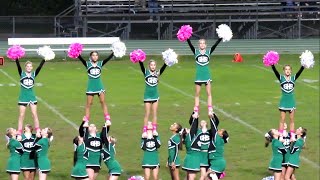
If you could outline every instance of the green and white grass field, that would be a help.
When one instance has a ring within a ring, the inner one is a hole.
[[[213,80],[212,91],[216,114],[220,117],[221,121],[219,127],[227,129],[230,135],[230,143],[225,145],[225,157],[227,161],[226,180],[259,180],[271,174],[267,170],[271,154],[271,147],[264,148],[264,133],[271,128],[277,128],[280,116],[277,108],[281,92],[275,76],[270,67],[264,67],[261,61],[263,55],[243,55],[244,63],[231,63],[233,56],[229,55],[215,55],[210,64]],[[53,128],[54,140],[50,146],[49,157],[52,163],[52,170],[48,177],[49,180],[62,180],[69,179],[73,161],[73,150],[72,139],[79,133],[76,129],[82,120],[86,98],[85,94],[87,79],[86,70],[79,61],[69,60],[65,61],[51,61],[46,63],[36,80],[37,85],[34,89],[39,99],[38,104],[38,111],[41,127],[49,127]],[[103,67],[102,79],[106,88],[106,99],[113,122],[110,133],[118,139],[116,147],[117,153],[116,157],[125,171],[120,178],[124,180],[133,175],[144,175],[141,167],[142,153],[140,146],[140,141],[144,112],[143,100],[144,80],[138,64],[132,64],[127,57],[120,60],[112,60]],[[165,165],[167,157],[167,142],[170,136],[169,126],[174,122],[178,122],[188,128],[188,120],[194,104],[194,86],[195,64],[192,56],[180,56],[178,64],[167,68],[159,81],[160,99],[158,113],[159,132],[162,143],[160,150],[161,167],[159,177],[163,180],[169,180],[170,176]],[[312,69],[306,69],[299,78],[295,88],[297,107],[295,118],[295,128],[302,126],[308,128],[307,147],[301,152],[301,167],[295,172],[297,179],[315,180],[319,179],[319,65],[319,54],[315,54],[316,66]],[[0,127],[0,171],[0,179],[8,179],[8,175],[5,173],[6,163],[9,153],[5,146],[5,130],[9,127],[17,127],[18,109],[17,103],[19,91],[19,78],[15,62],[6,62],[5,66],[0,66],[0,116],[1,120]],[[292,55],[281,55],[281,59],[277,68],[281,73],[283,64],[292,64],[294,74],[300,67],[299,54]],[[100,128],[104,122],[102,110],[96,96],[91,112],[91,122],[96,124]],[[200,118],[207,120],[206,93],[203,87],[201,95]],[[104,163],[98,179],[104,179],[108,171]],[[30,110],[28,109],[25,122],[33,124]],[[39,59],[30,59],[34,62],[34,70],[39,63]],[[185,149],[179,153],[182,160],[185,156]],[[158,69],[162,65],[162,61],[158,60]],[[185,177],[185,173],[180,171],[181,178]],[[162,59],[158,55],[154,59]]]

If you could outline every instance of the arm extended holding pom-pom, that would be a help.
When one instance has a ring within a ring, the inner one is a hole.
[[[222,40],[222,38],[219,38],[216,42],[211,48],[210,50],[210,54],[212,54],[212,53],[216,48],[218,45]]]
[[[112,60],[112,58],[114,55],[113,51],[107,58],[103,60],[102,65],[103,67],[111,58]]]
[[[275,66],[273,65],[271,66],[274,73],[279,81],[280,81],[280,75]]]
[[[161,75],[164,71],[166,69],[167,65],[164,63],[160,70],[159,75]]]
[[[16,63],[19,75],[20,76],[21,76],[22,70],[20,63],[18,59],[16,59],[15,63],[16,61]]]
[[[145,68],[143,62],[139,61],[139,64],[142,72],[145,76]]]
[[[195,53],[195,49],[190,40],[191,39],[187,39],[188,44],[190,48],[193,53],[194,55]]]
[[[45,60],[43,59],[40,64],[35,71],[35,76],[37,76],[40,72],[40,71],[42,68],[45,62]]]
[[[295,80],[297,80],[299,76],[300,76],[304,69],[304,66],[301,66],[301,67],[298,72],[297,72],[295,76]]]
[[[79,55],[78,58],[87,69],[87,66],[86,61],[81,57],[83,56]]]

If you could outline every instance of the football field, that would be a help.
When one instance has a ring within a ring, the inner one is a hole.
[[[271,147],[264,148],[264,135],[270,128],[278,128],[280,116],[278,105],[281,93],[279,84],[270,67],[265,67],[262,62],[263,54],[254,54],[252,55],[243,55],[244,62],[240,63],[231,62],[233,55],[213,55],[210,64],[213,79],[212,92],[214,111],[220,119],[219,127],[227,130],[230,136],[229,143],[225,145],[225,156],[227,163],[225,180],[259,180],[271,174],[267,170],[271,156]],[[64,60],[47,61],[36,79],[36,83],[34,89],[38,98],[38,113],[41,127],[52,127],[54,139],[49,150],[49,155],[52,165],[52,170],[48,176],[48,180],[58,180],[71,179],[70,175],[73,164],[73,147],[72,140],[78,133],[77,129],[82,120],[86,98],[87,72],[79,60]],[[143,169],[141,168],[142,152],[140,145],[144,113],[143,99],[144,85],[144,79],[138,64],[132,64],[127,57],[120,59],[111,60],[103,67],[102,78],[106,91],[106,100],[112,120],[110,135],[115,136],[118,140],[116,147],[117,152],[116,158],[120,163],[124,171],[119,179],[125,180],[134,175],[143,175]],[[160,156],[160,167],[159,179],[166,180],[171,179],[168,170],[165,165],[167,160],[167,142],[171,135],[168,127],[175,122],[179,122],[185,127],[189,127],[188,121],[194,105],[194,89],[195,63],[192,56],[180,56],[178,64],[167,68],[161,76],[158,85],[160,96],[158,115],[158,131],[161,139]],[[301,126],[308,129],[307,140],[307,147],[302,150],[300,168],[295,172],[297,179],[316,180],[320,178],[319,171],[319,137],[320,133],[319,118],[319,54],[314,54],[316,63],[314,69],[305,69],[295,84],[295,92],[297,107],[295,118],[295,128]],[[0,130],[0,155],[0,179],[8,179],[5,169],[9,153],[5,146],[4,136],[6,128],[11,127],[17,128],[18,112],[17,102],[20,89],[18,72],[15,63],[7,60],[4,66],[0,66],[0,113],[1,117]],[[292,64],[294,74],[299,70],[300,66],[299,54],[281,55],[277,69],[282,74],[282,65]],[[103,114],[98,98],[95,97],[91,112],[91,121],[100,129],[104,122]],[[205,89],[203,86],[201,94],[200,119],[208,120]],[[108,171],[103,163],[98,179],[104,179]],[[157,60],[157,68],[161,67],[163,62],[160,56],[149,56],[147,60],[151,58]],[[25,123],[33,124],[30,109],[27,109]],[[32,59],[34,71],[41,59]],[[186,150],[180,151],[180,157],[183,161]],[[181,179],[185,178],[185,173],[181,169],[180,174]],[[21,65],[24,65],[26,58],[21,60]]]

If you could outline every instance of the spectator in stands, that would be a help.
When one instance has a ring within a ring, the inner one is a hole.
[[[141,6],[144,10],[146,7],[146,0],[135,0],[135,6]]]
[[[148,3],[148,7],[150,15],[150,19],[148,20],[153,21],[154,19],[155,14],[159,13],[158,12],[158,8],[159,10],[158,5],[158,0],[149,0]]]

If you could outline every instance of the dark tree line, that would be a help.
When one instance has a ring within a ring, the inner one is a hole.
[[[74,3],[74,0],[0,0],[0,16],[18,16],[25,15],[36,16],[40,15],[42,16],[51,15],[55,15],[59,13]]]

